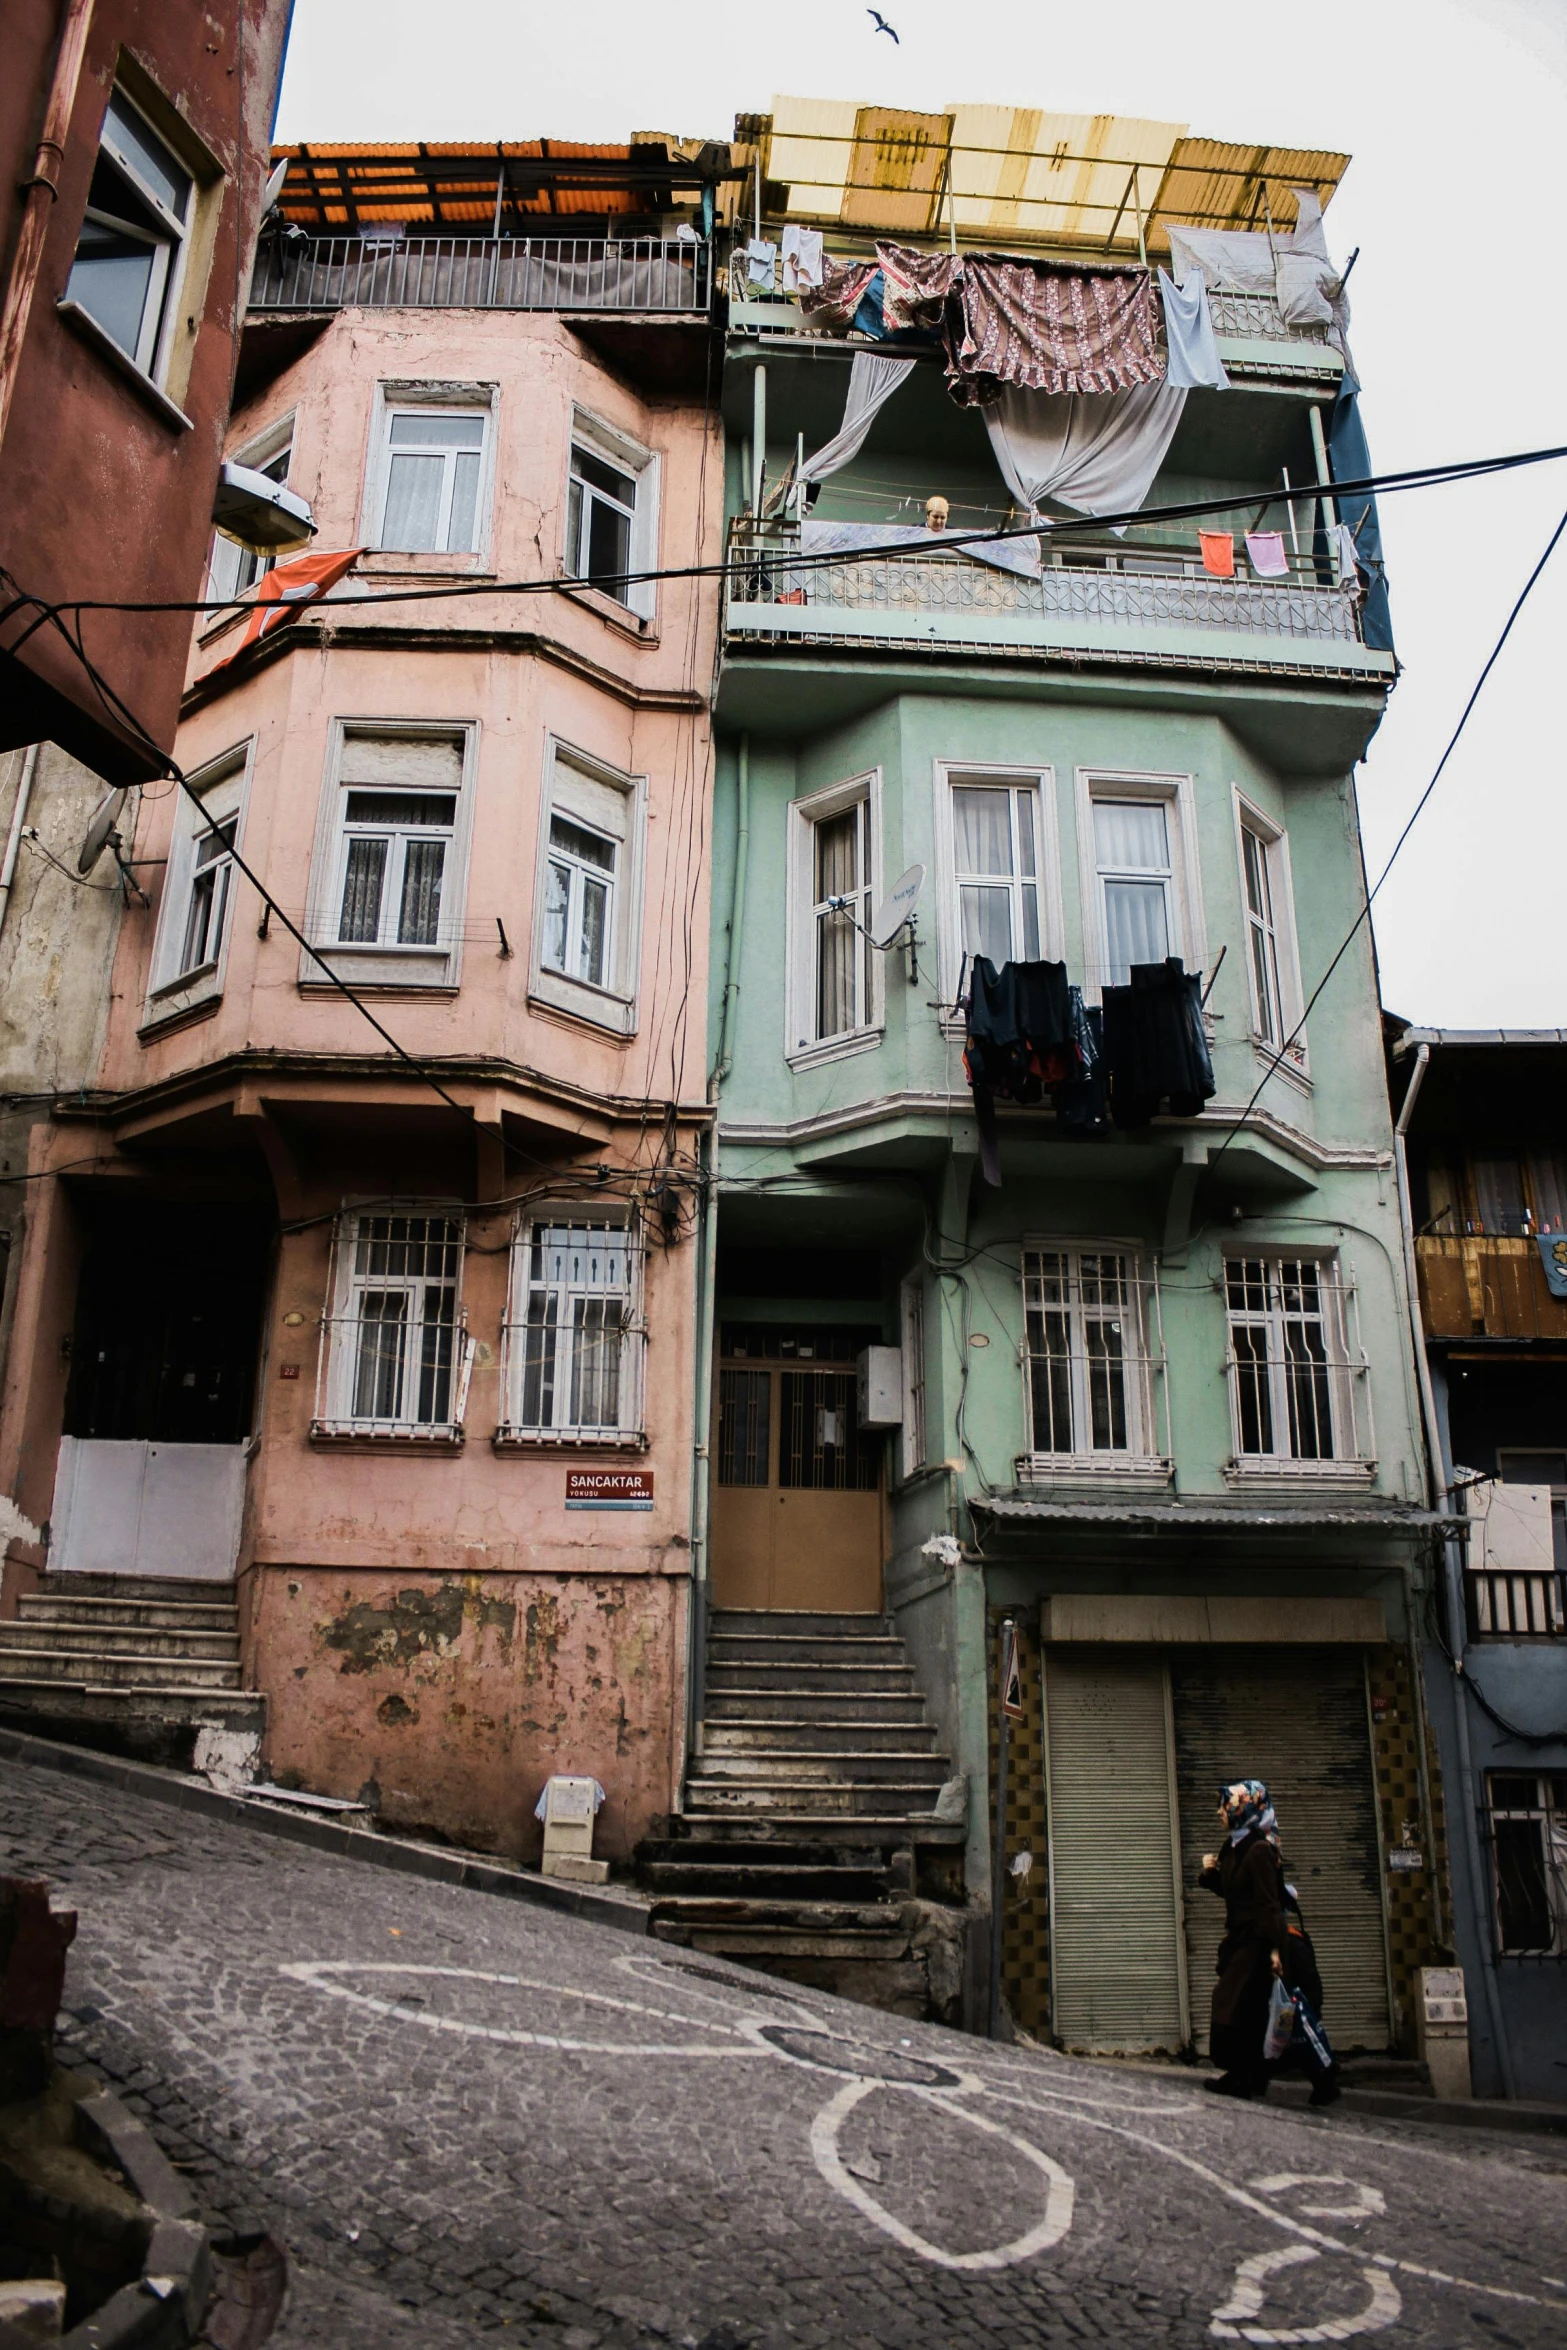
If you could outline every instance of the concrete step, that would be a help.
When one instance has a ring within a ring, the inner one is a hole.
[[[720,1718],[704,1722],[703,1751],[709,1756],[721,1753],[807,1751],[817,1753],[891,1751],[926,1754],[934,1750],[935,1727],[917,1722],[814,1719]]]
[[[73,1622],[36,1622],[29,1616],[0,1626],[0,1651],[30,1650],[89,1655],[100,1654],[138,1655],[153,1658],[190,1658],[237,1663],[239,1655],[238,1633],[233,1628],[212,1630],[156,1627],[119,1623],[111,1625],[83,1625]]]
[[[739,1689],[829,1691],[858,1694],[918,1695],[917,1686],[906,1663],[852,1664],[823,1662],[769,1663],[757,1660],[729,1663],[710,1660],[707,1669],[707,1688],[715,1694]]]
[[[712,1633],[707,1648],[709,1667],[742,1663],[793,1665],[800,1664],[903,1666],[906,1662],[903,1640],[894,1635],[852,1636],[840,1634],[738,1634]]]
[[[925,1704],[918,1692],[806,1690],[750,1687],[706,1690],[705,1720],[710,1726],[727,1721],[776,1721],[797,1724],[812,1722],[832,1723],[851,1716],[867,1725],[925,1725]]]
[[[850,1748],[819,1750],[776,1747],[733,1751],[706,1747],[697,1765],[701,1776],[707,1780],[749,1784],[769,1783],[779,1778],[833,1782],[915,1782],[939,1786],[949,1774],[945,1758],[929,1750],[896,1749],[887,1751]]]
[[[885,1612],[805,1611],[783,1609],[757,1610],[714,1608],[708,1615],[709,1632],[834,1633],[839,1631],[860,1635],[892,1632],[891,1620]]]
[[[669,1847],[689,1844],[711,1853],[725,1847],[755,1851],[770,1845],[780,1852],[829,1852],[841,1859],[851,1853],[876,1849],[891,1851],[915,1846],[956,1847],[967,1842],[966,1823],[936,1818],[933,1811],[903,1815],[872,1811],[863,1813],[759,1812],[743,1809],[702,1812],[689,1806],[670,1818]]]
[[[40,1588],[45,1596],[99,1597],[107,1599],[188,1602],[195,1604],[233,1604],[236,1589],[232,1578],[163,1576],[90,1572],[54,1572],[44,1575]]]
[[[185,1690],[98,1686],[92,1687],[53,1680],[0,1679],[0,1718],[27,1722],[36,1727],[51,1721],[119,1730],[151,1725],[209,1725],[261,1733],[265,1724],[265,1698],[255,1691],[197,1688]]]
[[[941,1779],[909,1780],[853,1780],[803,1776],[730,1780],[701,1771],[687,1780],[686,1813],[694,1816],[734,1813],[796,1814],[826,1820],[840,1814],[873,1814],[886,1818],[933,1813]]]
[[[713,1926],[781,1927],[786,1930],[857,1931],[884,1934],[906,1929],[902,1903],[791,1900],[785,1901],[726,1900],[709,1897],[674,1897],[657,1901],[654,1916]]]
[[[31,1623],[86,1626],[133,1626],[148,1629],[192,1630],[237,1633],[238,1611],[236,1604],[156,1600],[113,1599],[41,1592],[24,1594],[19,1601],[19,1621]]]
[[[160,1658],[131,1654],[34,1649],[10,1645],[7,1636],[12,1627],[0,1627],[0,1688],[12,1682],[65,1682],[81,1686],[193,1691],[240,1688],[241,1667],[237,1659]]]
[[[742,1900],[827,1900],[873,1904],[895,1890],[890,1871],[874,1866],[814,1866],[783,1858],[760,1863],[749,1859],[684,1861],[670,1859],[642,1863],[639,1880],[660,1901],[673,1897]]]

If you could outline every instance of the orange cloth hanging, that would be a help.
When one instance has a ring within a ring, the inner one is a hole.
[[[1198,533],[1204,567],[1209,574],[1224,578],[1233,578],[1235,573],[1235,556],[1233,535],[1228,532],[1200,531]]]
[[[255,592],[255,605],[234,648],[215,668],[224,666],[261,638],[292,618],[304,604],[317,600],[350,571],[364,549],[355,548],[344,551],[313,553],[277,565],[260,579]]]

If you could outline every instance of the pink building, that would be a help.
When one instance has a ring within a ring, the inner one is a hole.
[[[535,1851],[534,1799],[552,1769],[592,1773],[606,1789],[598,1849],[618,1857],[679,1801],[686,1699],[698,1214],[707,1126],[705,837],[715,597],[695,579],[626,576],[714,562],[721,550],[721,433],[707,389],[709,282],[702,185],[728,157],[642,143],[519,168],[512,157],[295,159],[284,204],[295,228],[262,250],[229,453],[309,500],[321,549],[365,549],[342,588],[253,647],[232,614],[199,629],[176,755],[199,795],[149,790],[132,851],[151,902],[124,920],[97,1089],[37,1131],[37,1206],[21,1264],[0,1446],[0,1486],[16,1500],[5,1613],[42,1571],[236,1578],[242,1688],[263,1698],[268,1775],[511,1855]],[[243,592],[258,560],[218,540],[214,592]],[[574,237],[525,233],[547,210],[574,211]],[[367,608],[366,589],[416,598]]]

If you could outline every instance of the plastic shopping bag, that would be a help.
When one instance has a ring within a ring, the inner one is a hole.
[[[1293,1997],[1296,2022],[1295,2045],[1309,2060],[1323,2071],[1332,2069],[1335,2059],[1319,2015],[1303,1995],[1297,1991]]]
[[[1276,2062],[1282,2059],[1289,2047],[1295,2031],[1297,2010],[1294,1997],[1281,1979],[1276,1976],[1273,1981],[1263,2054],[1268,2062]]]

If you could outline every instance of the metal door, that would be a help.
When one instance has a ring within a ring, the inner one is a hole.
[[[1055,2037],[1069,2047],[1102,2051],[1178,2050],[1188,2038],[1168,1681],[1162,1658],[1150,1650],[1062,1646],[1045,1650],[1045,1716],[1049,1837],[1052,2024]]]
[[[1390,2041],[1387,1956],[1363,1655],[1356,1647],[1270,1649],[1175,1651],[1171,1672],[1193,2020],[1199,2047],[1207,2048],[1211,1989],[1223,1914],[1220,1902],[1196,1884],[1203,1853],[1217,1846],[1217,1788],[1244,1776],[1266,1781],[1277,1809],[1287,1876],[1297,1887],[1324,1981],[1324,2022],[1336,2049],[1386,2049]]]
[[[712,1596],[715,1607],[875,1613],[882,1609],[882,1439],[858,1427],[853,1369],[798,1357],[720,1362],[717,1386],[712,1507]]]

